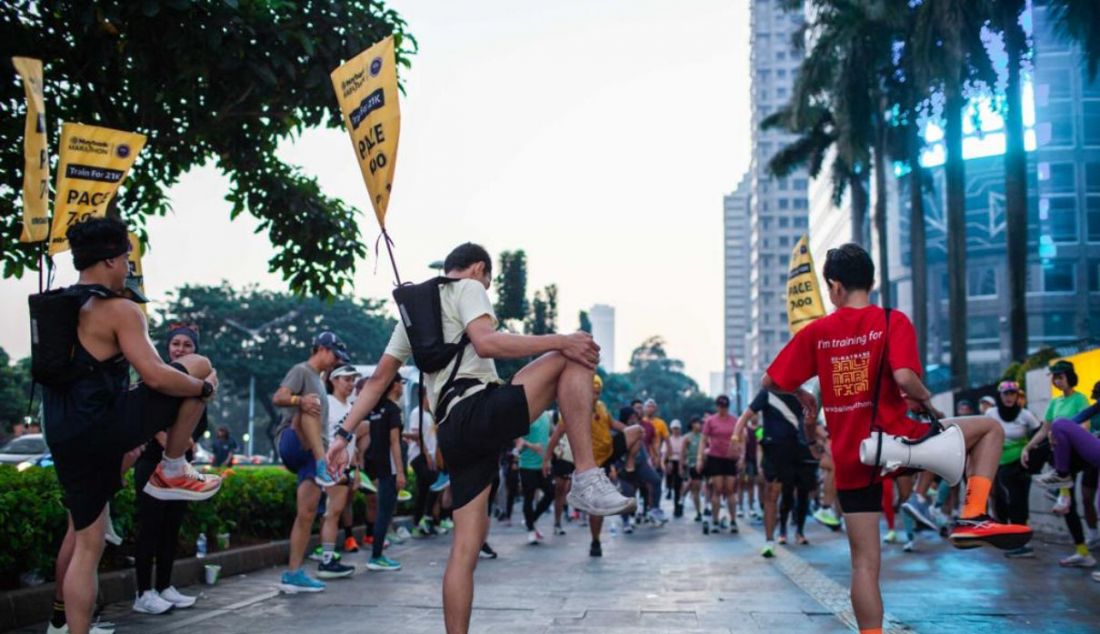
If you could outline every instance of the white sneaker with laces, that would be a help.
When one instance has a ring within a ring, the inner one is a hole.
[[[637,508],[636,499],[623,496],[603,471],[599,470],[585,485],[581,486],[574,479],[573,487],[567,497],[568,503],[572,509],[599,516],[609,516],[633,511]]]
[[[1055,470],[1051,469],[1033,478],[1033,482],[1038,486],[1050,489],[1067,488],[1072,487],[1074,483],[1074,478],[1066,476],[1060,476]]]
[[[174,608],[173,604],[165,599],[161,598],[155,590],[147,590],[136,599],[132,609],[136,612],[157,615],[166,613]]]
[[[397,529],[396,533],[401,540],[409,540],[412,536],[406,527],[402,526]]]
[[[159,593],[160,597],[174,605],[176,608],[183,609],[189,608],[195,605],[197,598],[195,597],[184,595],[174,588],[174,586],[170,586]]]
[[[1074,554],[1059,561],[1059,564],[1064,567],[1069,567],[1092,568],[1096,566],[1096,560],[1090,555],[1081,555],[1075,552]]]
[[[536,531],[528,531],[527,542],[530,545],[538,545],[539,541],[538,536]]]

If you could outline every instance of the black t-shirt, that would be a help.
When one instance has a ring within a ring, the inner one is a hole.
[[[366,464],[369,474],[376,477],[394,474],[394,467],[391,463],[391,430],[396,429],[400,431],[403,427],[401,411],[400,406],[386,398],[381,404],[377,406],[368,416],[370,439],[370,444],[367,451]],[[397,465],[396,468],[403,468],[403,465]]]
[[[764,435],[761,444],[765,445],[793,441],[806,444],[802,427],[802,423],[805,416],[803,408],[797,398],[788,394],[778,394],[762,389],[756,396],[750,405],[750,409],[761,416],[763,420]]]

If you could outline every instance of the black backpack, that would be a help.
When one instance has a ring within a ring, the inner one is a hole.
[[[101,285],[75,285],[32,295],[28,298],[31,330],[31,373],[35,383],[52,388],[62,388],[76,380],[93,374],[97,368],[91,363],[80,363],[74,359],[80,308],[92,297],[115,298],[120,296]]]
[[[465,332],[457,343],[447,343],[444,338],[440,286],[460,281],[453,278],[437,277],[418,284],[407,283],[395,289],[393,295],[412,350],[414,363],[421,372],[420,388],[424,390],[423,373],[438,373],[454,360],[454,365],[450,376],[442,388],[436,414],[438,422],[445,417],[447,406],[453,399],[478,381],[471,379],[455,381],[465,348],[471,342]]]

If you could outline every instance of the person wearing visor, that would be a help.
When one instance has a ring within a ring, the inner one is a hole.
[[[998,519],[1004,523],[1027,525],[1029,518],[1029,498],[1031,483],[1030,473],[1020,460],[1022,454],[1030,439],[1043,425],[1030,411],[1023,408],[1019,402],[1019,385],[1014,381],[1003,381],[998,386],[999,402],[996,407],[986,410],[985,415],[997,421],[1004,431],[1005,441],[995,481],[993,496],[993,508]],[[1026,545],[1017,549],[1006,551],[1005,556],[1010,558],[1033,557],[1033,549]]]
[[[205,500],[218,492],[221,478],[200,474],[187,461],[184,454],[191,445],[191,437],[218,385],[217,377],[209,360],[196,354],[181,355],[167,364],[150,341],[146,316],[137,304],[145,297],[131,296],[134,301],[124,299],[130,244],[126,226],[115,218],[99,217],[72,225],[66,232],[79,278],[73,292],[88,291],[78,312],[75,333],[38,330],[41,341],[62,337],[75,339],[72,365],[84,369],[77,379],[45,386],[43,402],[46,435],[74,537],[62,546],[59,562],[71,557],[62,579],[65,624],[51,623],[50,627],[80,634],[89,633],[98,586],[97,569],[104,547],[108,500],[122,487],[121,470],[124,455],[152,439],[158,432],[167,431],[163,454],[142,490],[158,500]],[[142,381],[131,385],[131,367]],[[60,328],[56,322],[45,327]]]

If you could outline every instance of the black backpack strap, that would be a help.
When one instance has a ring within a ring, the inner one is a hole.
[[[879,466],[882,452],[882,437],[883,429],[876,423],[878,407],[878,403],[884,368],[888,365],[889,325],[891,308],[885,308],[885,320],[884,343],[881,360],[872,394],[872,409],[870,423],[870,433],[878,431],[875,459],[870,484],[873,485],[879,476],[880,470]]]

